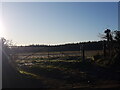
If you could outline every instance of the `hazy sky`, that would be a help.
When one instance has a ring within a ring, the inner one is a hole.
[[[105,28],[109,28],[113,30],[119,29],[118,28],[118,3],[116,2],[84,2],[86,3],[80,2],[74,2],[76,3],[70,2],[44,2],[46,3],[40,2],[15,2],[11,3],[13,2],[7,3],[9,2],[6,2],[2,3],[2,15],[4,30],[4,37],[11,40],[18,45],[26,45],[34,43],[35,44],[60,44],[64,43],[77,42],[95,40],[100,40],[100,37],[98,37],[99,33],[103,33]]]

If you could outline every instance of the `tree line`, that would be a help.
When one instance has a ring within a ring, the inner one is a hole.
[[[12,49],[13,52],[20,52],[18,53],[22,52],[20,53],[25,52],[52,52],[67,51],[80,51],[82,47],[82,45],[84,45],[84,49],[87,50],[102,50],[103,48],[103,41],[91,41],[93,42],[90,41],[88,42],[83,42],[77,43],[73,43],[58,45],[37,45],[39,44],[35,45],[21,46],[13,46]]]
[[[34,53],[35,52],[55,52],[59,51],[57,52],[66,51],[79,51],[83,49],[83,45],[84,46],[84,50],[103,50],[103,52],[104,52],[102,56],[97,56],[95,57],[100,57],[95,60],[103,61],[103,62],[107,60],[108,61],[109,61],[108,65],[113,64],[111,65],[115,66],[113,65],[118,66],[120,67],[120,31],[118,30],[113,31],[109,29],[107,29],[103,32],[105,33],[101,35],[102,40],[100,41],[92,41],[76,43],[71,43],[59,45],[36,45],[20,46],[12,46],[10,41],[3,38],[0,40],[2,40],[3,56],[8,57],[9,57],[9,55],[17,53],[21,53],[30,52]]]

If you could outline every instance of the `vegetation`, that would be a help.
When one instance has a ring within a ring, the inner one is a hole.
[[[91,41],[87,42],[83,42],[77,43],[72,43],[60,45],[36,45],[22,46],[16,46],[12,47],[13,52],[17,52],[21,53],[26,52],[53,52],[68,51],[80,51],[83,44],[84,44],[85,51],[86,50],[102,50],[103,48],[103,41],[97,41],[89,42]]]
[[[76,88],[91,87],[95,88],[104,87],[120,87],[119,83],[120,83],[119,78],[120,80],[120,60],[119,62],[120,56],[120,31],[114,31],[112,32],[111,30],[107,29],[102,37],[105,40],[101,41],[87,42],[58,45],[51,46],[45,45],[39,45],[19,46],[12,46],[9,41],[5,40],[7,39],[2,38],[3,54],[3,87],[13,87],[24,87],[40,88],[44,85],[44,88]],[[6,79],[8,79],[7,82],[10,82],[12,79],[12,84],[10,83],[6,85]],[[5,74],[9,72],[9,76]],[[84,59],[83,57],[84,54]]]
[[[118,68],[120,68],[120,60],[119,62],[120,56],[120,31],[112,31],[108,29],[106,30],[105,31],[105,35],[102,36],[103,39],[105,39],[104,42],[104,51],[103,49],[104,54],[102,55],[98,55],[94,56],[94,58],[96,61],[101,63],[102,65],[105,64],[105,66],[108,66],[112,68],[117,68],[119,70]]]

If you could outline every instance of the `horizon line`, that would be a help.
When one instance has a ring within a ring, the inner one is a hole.
[[[91,42],[95,42],[104,41],[102,40],[88,40],[90,41],[85,41],[73,42],[62,43],[56,44],[41,44],[37,43],[29,44],[25,44],[21,45],[23,44],[17,45],[13,45],[16,46],[27,46],[34,45],[38,45],[51,46],[62,45],[69,44],[73,44],[82,43]]]

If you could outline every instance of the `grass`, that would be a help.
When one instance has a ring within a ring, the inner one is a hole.
[[[22,70],[18,70],[19,72],[20,73],[25,75],[30,76],[34,78],[39,79],[40,77],[40,76],[26,71]]]
[[[102,66],[99,66],[100,63],[104,65],[99,59],[97,62],[98,64],[95,63],[93,59],[92,60],[89,54],[89,58],[87,58],[85,62],[82,62],[82,58],[79,56],[66,56],[48,57],[50,58],[46,57],[44,58],[32,57],[25,60],[16,60],[17,65],[18,63],[19,72],[22,74],[33,77],[34,78],[41,79],[47,83],[48,80],[49,84],[52,82],[53,83],[59,83],[59,84],[55,86],[58,87],[56,86],[61,87],[94,87],[98,86],[102,83],[100,82],[111,81],[119,81],[116,78],[120,79],[119,78],[117,73],[114,74],[114,72],[109,70]],[[28,63],[33,63],[31,64],[26,64]],[[103,62],[106,63],[108,62]],[[109,84],[108,82],[107,84]],[[62,83],[63,82],[65,83]]]

